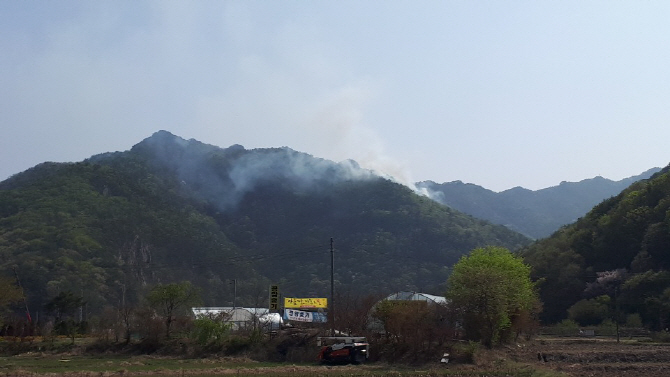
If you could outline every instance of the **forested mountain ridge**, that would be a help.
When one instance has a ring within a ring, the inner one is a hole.
[[[337,287],[358,292],[383,293],[406,288],[440,293],[450,267],[463,254],[478,246],[497,245],[515,249],[531,242],[520,234],[447,208],[415,193],[404,186],[375,175],[350,161],[336,163],[284,148],[246,150],[241,146],[220,148],[160,131],[124,152],[104,153],[78,163],[44,163],[0,183],[0,274],[9,275],[16,269],[27,294],[31,309],[37,311],[60,291],[82,293],[91,312],[124,300],[137,302],[149,285],[187,279],[203,290],[204,305],[230,305],[233,299],[231,279],[237,280],[238,305],[265,305],[268,283],[278,283],[284,295],[326,296],[328,292],[330,256],[328,239],[335,238]]]
[[[597,177],[576,182],[562,182],[558,185],[535,191],[519,187],[512,188],[498,193],[474,184],[468,184],[458,181],[439,184],[431,181],[417,182],[417,187],[428,190],[432,198],[457,210],[494,223],[504,225],[511,229],[536,239],[547,237],[564,225],[574,222],[602,201],[616,195],[636,181],[648,178],[661,168],[652,168],[638,175],[617,181]]]
[[[616,291],[619,298],[618,305],[625,314],[638,314],[648,327],[660,329],[670,324],[670,218],[670,165],[648,179],[634,183],[618,195],[602,202],[576,222],[564,227],[549,238],[541,240],[522,250],[522,254],[533,269],[533,276],[541,280],[540,291],[544,304],[544,319],[552,323],[567,316],[566,310],[581,300],[589,298],[585,291],[587,283],[594,283],[598,272],[626,269],[626,280]]]

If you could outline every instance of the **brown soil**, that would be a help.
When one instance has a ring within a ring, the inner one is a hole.
[[[518,345],[507,348],[507,354],[512,360],[526,364],[542,365],[547,368],[559,371],[575,377],[584,377],[645,376],[649,377],[660,376],[670,376],[670,344],[647,343],[631,340],[622,340],[618,343],[612,339],[579,338],[575,339],[553,339],[538,340],[522,345]]]

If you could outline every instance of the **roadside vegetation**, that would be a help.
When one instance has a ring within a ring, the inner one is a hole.
[[[371,364],[360,366],[319,366],[316,361],[316,338],[329,332],[328,324],[298,324],[280,329],[271,329],[257,317],[241,327],[233,325],[224,314],[193,318],[189,309],[200,302],[199,291],[187,281],[152,286],[137,306],[122,301],[117,307],[106,310],[103,315],[83,322],[80,309],[85,303],[82,298],[71,292],[62,292],[45,306],[49,316],[37,325],[24,319],[6,317],[4,331],[30,335],[7,337],[1,343],[3,372],[13,375],[75,372],[132,374],[153,373],[172,375],[218,375],[223,370],[236,370],[239,375],[279,375],[390,376],[475,375],[484,369],[488,375],[538,376],[534,368],[497,355],[494,362],[488,361],[493,356],[481,356],[496,351],[488,349],[508,344],[522,334],[530,337],[536,326],[527,320],[537,305],[528,267],[504,248],[477,249],[456,264],[447,293],[452,299],[451,306],[424,301],[386,301],[372,295],[339,294],[336,298],[342,314],[335,318],[339,331],[367,337],[370,342]],[[478,284],[498,305],[490,308],[482,302],[479,311],[469,305],[481,293],[465,287],[486,276],[492,285]],[[496,320],[486,323],[489,333],[473,332],[472,327],[491,317]],[[496,285],[502,285],[502,289],[492,289]]]
[[[343,291],[336,298],[342,313],[335,319],[339,330],[366,337],[370,342],[370,362],[363,365],[318,365],[316,337],[329,333],[329,324],[296,324],[276,330],[256,318],[243,327],[234,327],[225,314],[193,318],[189,309],[200,302],[198,290],[187,281],[152,286],[138,303],[123,302],[105,311],[105,315],[81,322],[82,298],[71,292],[61,293],[46,305],[48,316],[32,323],[11,315],[3,315],[3,332],[20,331],[18,336],[5,336],[0,343],[0,375],[11,376],[131,376],[135,375],[188,376],[234,375],[239,376],[472,376],[534,376],[539,377],[616,375],[618,370],[633,370],[648,376],[658,375],[655,368],[670,366],[670,359],[663,356],[670,348],[660,341],[667,340],[663,333],[645,332],[635,315],[619,328],[610,320],[586,327],[571,318],[553,326],[540,328],[537,318],[541,306],[528,267],[520,257],[503,248],[487,247],[474,250],[455,265],[445,293],[450,305],[440,305],[424,301],[385,301],[374,295],[362,296]],[[4,309],[21,308],[19,294],[4,302]],[[594,289],[606,289],[614,279],[608,274]]]

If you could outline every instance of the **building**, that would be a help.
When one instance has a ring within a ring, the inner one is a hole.
[[[283,323],[281,315],[277,313],[270,313],[268,308],[223,307],[193,307],[192,311],[196,317],[216,317],[221,316],[223,321],[232,325],[232,330],[240,330],[257,328],[261,328],[267,331],[271,331],[278,330]]]
[[[409,291],[401,291],[392,294],[383,299],[382,301],[386,300],[389,301],[425,301],[436,304],[444,305],[447,303],[447,299],[445,297],[432,295],[424,293],[415,292]]]
[[[421,306],[426,306],[434,308],[436,314],[440,317],[444,315],[447,308],[448,301],[445,297],[432,295],[424,293],[409,291],[402,291],[391,294],[379,301],[373,306],[368,315],[367,328],[376,332],[384,332],[384,324],[377,318],[373,314],[381,303],[386,301],[397,302],[415,302]]]

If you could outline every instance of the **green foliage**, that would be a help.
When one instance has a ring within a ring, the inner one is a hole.
[[[47,313],[52,314],[55,318],[54,330],[56,334],[67,335],[71,337],[73,343],[77,331],[84,328],[83,324],[75,320],[75,312],[81,309],[84,304],[83,297],[74,295],[70,290],[65,292],[61,292],[44,306]]]
[[[212,317],[202,316],[195,319],[193,324],[194,328],[192,335],[195,340],[199,345],[204,346],[212,345],[217,347],[222,345],[226,336],[230,331],[233,324],[225,323],[223,317]]]
[[[598,335],[607,336],[613,336],[617,335],[618,328],[616,323],[611,319],[606,319],[596,327],[596,332]]]
[[[547,322],[556,322],[566,317],[568,308],[581,299],[581,294],[587,283],[595,280],[597,271],[608,271],[625,268],[632,272],[631,282],[621,286],[619,304],[624,314],[639,313],[644,323],[653,329],[660,329],[669,324],[665,300],[661,297],[663,290],[670,287],[670,282],[665,271],[670,270],[670,254],[667,247],[670,242],[670,167],[666,167],[649,179],[635,183],[615,197],[604,201],[575,223],[565,227],[547,239],[539,241],[520,252],[533,268],[533,277],[544,279],[540,286],[540,296],[545,304],[543,319]]]
[[[252,347],[253,343],[253,339],[251,337],[239,336],[230,336],[225,343],[225,350],[226,354],[231,355],[235,355],[243,352],[248,350]]]
[[[644,325],[649,328],[656,330],[664,329],[670,323],[668,316],[670,313],[670,296],[666,295],[666,291],[670,286],[670,272],[666,271],[646,271],[646,272],[633,275],[625,282],[621,288],[620,300],[623,313],[634,313],[639,315]]]
[[[201,301],[199,290],[186,280],[179,283],[173,283],[164,285],[160,284],[153,287],[149,292],[147,296],[148,301],[152,307],[159,311],[165,319],[166,331],[166,338],[170,338],[170,333],[172,324],[176,316],[181,313],[188,313],[189,308],[193,306],[198,305]]]
[[[631,313],[633,314],[629,314],[626,318],[625,326],[629,328],[639,328],[643,327],[643,323],[641,317],[639,313]]]
[[[153,283],[154,279],[172,279],[176,270],[181,275],[214,292],[222,292],[219,275],[231,271],[232,267],[217,265],[214,275],[209,267],[213,258],[219,260],[237,252],[236,248],[229,242],[212,219],[200,213],[172,190],[169,180],[152,175],[147,167],[128,155],[129,158],[109,161],[110,165],[100,165],[87,163],[41,165],[1,184],[0,195],[0,270],[10,271],[16,265],[28,297],[30,308],[39,308],[45,304],[43,297],[55,296],[59,291],[83,291],[91,310],[99,311],[107,304],[117,304],[125,294],[125,301],[136,305],[143,285]],[[198,250],[187,258],[182,258],[181,250]],[[243,274],[249,270],[247,265],[237,269]]]
[[[558,335],[565,336],[576,336],[579,332],[580,327],[578,323],[573,320],[569,319],[566,319],[552,326],[553,331]]]
[[[0,308],[3,310],[7,308],[8,306],[21,300],[22,296],[22,293],[18,286],[17,287],[12,279],[0,276],[0,291],[4,292],[0,297]]]
[[[480,343],[470,341],[466,343],[456,343],[450,347],[450,361],[457,363],[471,364],[475,364],[476,360],[476,356],[480,349]]]
[[[23,297],[22,291],[14,284],[13,280],[5,277],[0,276],[0,292],[3,292],[0,295],[0,326],[3,326],[7,313],[8,315],[12,306],[20,301]]]
[[[670,343],[670,332],[664,330],[662,331],[652,332],[651,335],[652,340],[655,342]]]
[[[528,244],[531,240],[505,228],[475,219],[416,194],[404,186],[372,175],[361,169],[322,160],[284,148],[247,151],[239,146],[222,149],[160,132],[125,152],[103,154],[80,163],[66,164],[45,163],[0,183],[0,272],[9,272],[16,265],[31,308],[40,308],[60,291],[82,292],[91,314],[100,314],[105,306],[138,306],[147,285],[185,280],[202,289],[204,305],[233,305],[233,288],[228,279],[238,280],[238,305],[265,306],[267,284],[280,283],[283,291],[298,296],[322,297],[328,291],[328,239],[335,237],[337,267],[335,281],[337,287],[355,287],[360,291],[375,293],[412,289],[439,292],[449,273],[449,267],[466,251],[491,243],[514,249]],[[289,169],[297,163],[309,175]],[[267,165],[273,169],[258,170]]]
[[[511,331],[514,320],[524,312],[529,312],[537,308],[537,298],[533,284],[530,279],[530,267],[524,264],[521,258],[510,253],[507,249],[499,247],[487,247],[473,250],[469,255],[463,256],[455,266],[448,282],[447,298],[451,299],[451,305],[461,314],[463,326],[469,339],[481,342],[488,347],[508,340],[511,335]]]
[[[609,309],[610,300],[609,296],[601,296],[594,299],[582,299],[568,309],[568,318],[576,322],[581,326],[588,326],[597,325],[601,323],[610,316],[610,307]]]
[[[518,187],[501,192],[495,192],[473,184],[468,184],[458,181],[439,184],[429,181],[419,183],[418,186],[440,195],[433,194],[436,200],[450,207],[476,217],[507,226],[512,229],[536,239],[548,237],[563,225],[570,223],[582,216],[603,200],[617,194],[635,181],[647,178],[660,169],[654,168],[637,176],[617,181],[613,181],[599,177],[578,182],[563,182],[559,185],[535,191]]]

